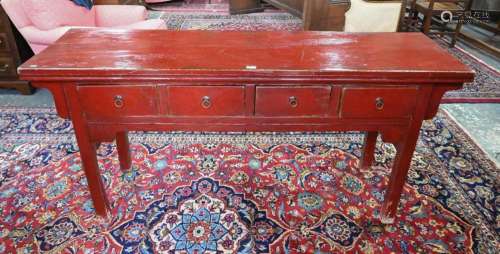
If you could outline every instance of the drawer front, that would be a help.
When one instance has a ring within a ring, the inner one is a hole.
[[[415,107],[418,90],[416,87],[396,87],[392,88],[346,88],[343,90],[342,101],[341,116],[344,118],[401,118],[410,116],[413,112]]]
[[[0,76],[3,77],[17,76],[16,67],[15,63],[13,59],[9,57],[0,57]]]
[[[243,86],[169,86],[167,89],[167,95],[161,97],[163,98],[167,97],[168,103],[167,112],[172,115],[185,116],[232,116],[245,115],[245,90]]]
[[[258,116],[314,116],[325,115],[329,113],[331,87],[329,86],[288,87],[282,86],[258,86],[256,89],[256,95],[255,114]]]
[[[155,91],[154,86],[137,86],[115,85],[110,85],[108,86],[78,86],[78,92],[79,100],[87,117],[90,119],[113,118],[119,118],[135,116],[149,116],[157,114]]]
[[[0,33],[0,51],[3,52],[8,52],[10,49],[8,41],[8,38],[6,33]]]

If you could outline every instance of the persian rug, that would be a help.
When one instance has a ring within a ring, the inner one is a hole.
[[[174,133],[136,132],[131,135],[133,166],[129,172],[121,172],[114,143],[104,143],[98,148],[99,160],[108,196],[112,205],[111,217],[103,218],[95,216],[70,122],[59,118],[52,109],[1,108],[0,113],[0,253],[392,253],[496,253],[500,243],[498,169],[444,111],[423,126],[395,223],[391,225],[380,224],[379,215],[394,153],[392,145],[377,143],[376,164],[367,170],[358,168],[364,134],[358,132],[336,133]]]
[[[166,5],[160,5],[154,8],[160,11],[153,11],[149,14],[151,18],[160,18],[165,20],[168,29],[175,30],[218,30],[241,31],[298,31],[302,29],[302,20],[288,13],[275,9],[269,9],[264,12],[240,15],[230,15],[228,11],[228,4],[221,0],[216,4],[207,4],[203,1],[198,1],[191,4],[183,4],[178,6]],[[476,76],[473,82],[465,84],[463,89],[446,93],[442,103],[493,103],[500,102],[500,71],[478,59],[466,51],[459,47],[449,48],[447,42],[440,38],[435,36],[434,40],[440,45],[476,72]]]
[[[214,30],[237,31],[298,31],[302,29],[302,24],[301,20],[285,12],[268,12],[240,15],[230,15],[227,13],[217,13],[193,11],[195,12],[165,12],[149,14],[153,17],[158,17],[166,21],[167,29],[174,30]]]
[[[215,12],[229,14],[229,7],[228,0],[189,0],[187,1],[175,1],[164,3],[148,4],[148,7],[150,10],[164,12]],[[265,11],[273,11],[273,9],[268,9]]]
[[[457,58],[472,69],[475,73],[475,78],[473,82],[464,84],[464,86],[461,90],[451,91],[447,92],[443,98],[442,103],[500,103],[500,71],[489,65],[458,46],[450,48],[447,40],[442,37],[434,37],[433,39],[440,45]]]

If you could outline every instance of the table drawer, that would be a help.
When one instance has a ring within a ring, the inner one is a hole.
[[[78,92],[79,100],[86,115],[89,119],[112,118],[118,118],[136,116],[149,116],[157,114],[156,99],[154,86],[132,86],[120,85],[98,86],[87,85],[85,86],[78,86]]]
[[[274,86],[258,86],[256,89],[256,95],[255,114],[259,116],[312,116],[325,115],[329,113],[330,98],[331,90],[331,86],[312,86],[296,87]]]
[[[344,88],[342,98],[341,116],[344,118],[400,118],[410,116],[413,112],[416,104],[416,100],[418,91],[417,87],[394,87],[390,88]]]
[[[167,89],[168,106],[166,112],[172,115],[185,116],[232,116],[245,115],[245,88],[242,86],[169,86]]]
[[[16,76],[17,75],[16,66],[13,59],[10,57],[0,57],[0,77],[12,76]]]

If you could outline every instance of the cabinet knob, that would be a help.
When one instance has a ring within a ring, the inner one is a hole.
[[[290,106],[295,108],[296,107],[298,106],[298,100],[295,96],[291,96],[290,98],[289,96],[289,102]]]
[[[122,108],[124,105],[123,97],[120,95],[116,95],[114,98],[114,106],[117,108]]]
[[[377,110],[382,110],[384,106],[384,102],[383,98],[379,97],[378,96],[375,100],[375,105]]]
[[[203,98],[202,96],[202,101],[201,103],[202,107],[206,109],[210,108],[212,104],[211,99],[209,96],[204,96]]]
[[[8,71],[9,67],[9,64],[2,64],[4,65],[0,66],[0,72],[4,72]]]

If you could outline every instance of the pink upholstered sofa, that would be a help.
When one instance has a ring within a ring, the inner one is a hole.
[[[153,20],[146,20],[147,12],[144,6],[122,5],[95,5],[91,10],[75,5],[72,1],[66,0],[1,0],[1,4],[8,15],[14,24],[30,45],[36,55],[38,53],[54,42],[66,32],[73,27],[109,27],[127,29],[162,29],[166,27],[164,23],[161,19]]]

